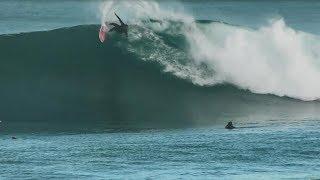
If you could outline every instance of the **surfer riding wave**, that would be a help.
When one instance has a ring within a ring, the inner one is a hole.
[[[120,23],[120,25],[119,25],[115,23],[111,23],[109,24],[113,26],[110,30],[109,32],[113,32],[114,31],[120,34],[125,34],[127,38],[128,36],[128,25],[124,23],[123,22],[115,12],[115,15],[118,19]]]
[[[109,23],[106,22],[102,25],[101,26],[99,33],[99,38],[101,43],[103,43],[105,41],[106,37],[106,33],[108,32],[112,32],[114,31],[120,34],[125,34],[127,38],[128,36],[128,25],[123,22],[115,12],[115,15],[118,19],[120,23],[120,25],[119,25],[115,23],[112,23],[108,24],[113,26],[109,31],[107,25],[105,25]]]

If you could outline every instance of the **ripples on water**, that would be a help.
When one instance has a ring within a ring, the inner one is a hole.
[[[182,177],[187,178],[229,178],[242,179],[263,177],[268,178],[313,178],[320,177],[320,142],[319,123],[313,121],[302,125],[289,124],[286,126],[266,125],[262,127],[244,127],[233,130],[226,130],[222,127],[175,130],[150,130],[146,131],[86,134],[36,134],[32,135],[26,134],[19,134],[17,140],[13,140],[7,135],[1,137],[0,158],[0,177],[12,179],[19,178],[78,178],[82,179],[91,178],[120,178],[131,177],[139,179],[144,178],[169,179]]]

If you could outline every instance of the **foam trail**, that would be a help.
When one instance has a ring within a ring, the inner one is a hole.
[[[232,84],[242,89],[246,89],[252,92],[262,94],[273,94],[279,96],[286,96],[302,100],[310,101],[320,99],[320,86],[319,82],[320,76],[320,37],[295,30],[286,25],[283,19],[275,20],[264,26],[257,29],[250,29],[239,26],[233,26],[228,24],[215,22],[209,23],[196,23],[192,16],[182,11],[176,11],[164,8],[154,1],[139,1],[142,3],[138,3],[131,1],[107,1],[101,6],[103,20],[111,21],[115,20],[113,16],[107,15],[111,11],[115,11],[119,12],[126,17],[130,17],[130,22],[140,26],[131,29],[128,46],[127,47],[129,51],[135,53],[144,60],[149,61],[157,61],[165,67],[165,71],[170,72],[179,77],[190,80],[195,84],[202,86],[212,86],[223,83]],[[187,49],[181,49],[171,46],[161,38],[158,33],[176,37],[182,35],[184,36]],[[147,23],[146,20],[155,19],[162,23]]]

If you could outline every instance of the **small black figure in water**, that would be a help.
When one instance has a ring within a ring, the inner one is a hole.
[[[115,31],[120,34],[125,34],[127,38],[128,36],[128,25],[124,23],[123,22],[118,16],[116,13],[115,14],[118,19],[120,23],[120,25],[119,25],[115,23],[110,23],[110,25],[115,26],[109,30],[111,31],[109,32]]]
[[[228,124],[224,127],[227,129],[234,129],[235,127],[233,125],[232,121],[228,122]]]

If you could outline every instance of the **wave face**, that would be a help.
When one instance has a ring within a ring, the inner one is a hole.
[[[109,34],[106,44],[101,44],[97,37],[98,26],[92,25],[42,32],[38,32],[5,36],[0,37],[1,56],[0,79],[1,84],[0,93],[0,112],[3,126],[1,126],[2,130],[23,129],[28,131],[32,129],[53,129],[64,130],[122,127],[120,128],[183,126],[190,126],[221,122],[231,119],[273,119],[293,116],[297,118],[313,117],[319,105],[317,102],[309,103],[292,99],[266,95],[257,95],[237,88],[231,85],[212,85],[210,79],[216,72],[207,71],[210,67],[203,64],[190,65],[192,58],[185,53],[188,48],[188,39],[182,35],[172,35],[162,32],[157,33],[138,26],[133,26],[128,39],[115,34]],[[273,112],[266,116],[265,112]]]

